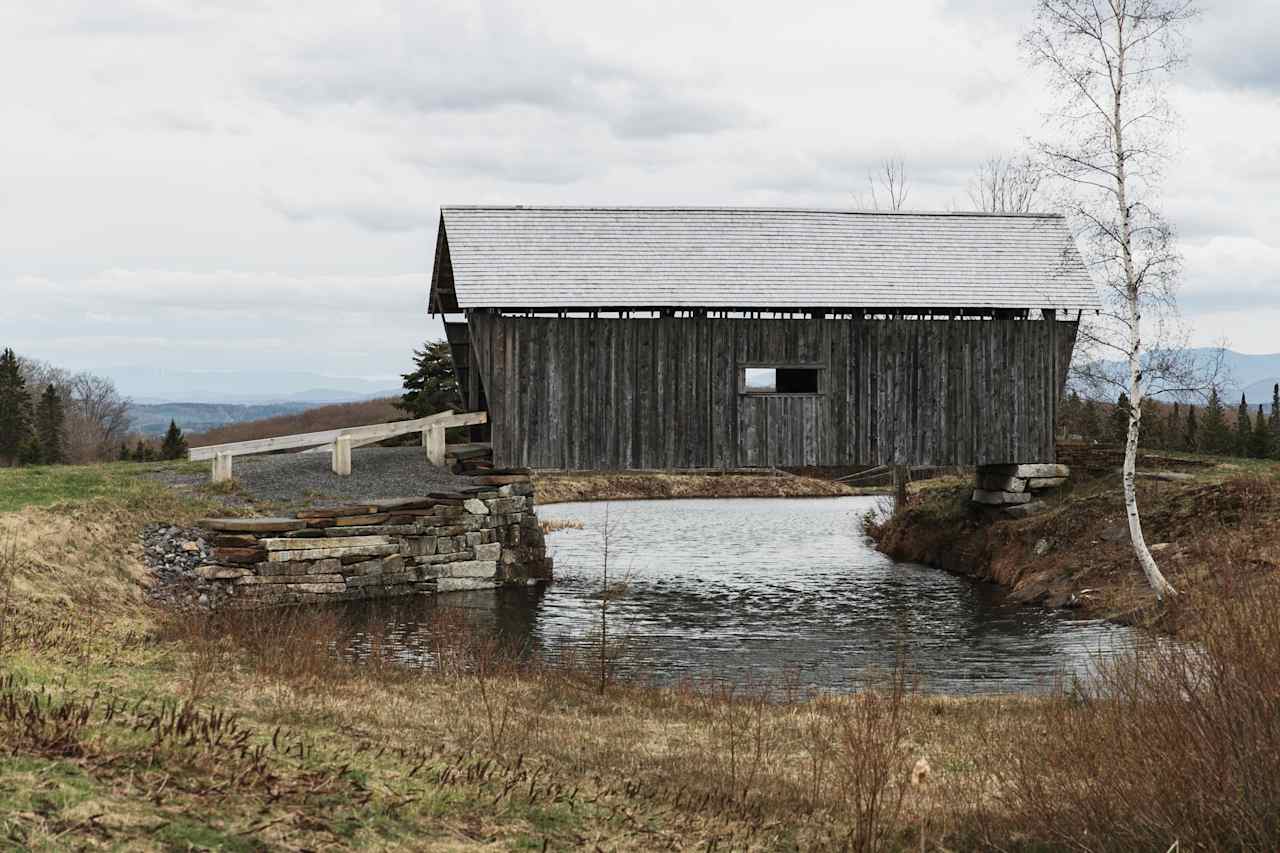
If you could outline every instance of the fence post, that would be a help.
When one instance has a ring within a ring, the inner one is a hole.
[[[332,454],[332,472],[339,476],[350,476],[352,469],[351,453],[352,449],[352,439],[346,436],[342,436],[335,439]]]
[[[217,483],[228,482],[232,480],[232,455],[229,453],[218,453],[215,457],[212,464],[212,482]]]
[[[443,467],[445,463],[446,447],[445,430],[443,426],[428,426],[422,433],[422,443],[429,463],[434,466]]]

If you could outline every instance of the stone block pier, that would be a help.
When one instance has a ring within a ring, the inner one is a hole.
[[[1038,498],[1061,487],[1068,481],[1070,470],[1066,465],[1040,463],[978,466],[976,473],[976,487],[972,494],[972,501],[1011,517],[1025,517],[1041,511],[1046,507]]]
[[[364,502],[345,506],[304,509],[286,517],[207,518],[197,523],[213,546],[197,574],[215,586],[211,606],[253,607],[326,602],[488,589],[510,584],[533,584],[551,578],[551,561],[546,555],[543,534],[533,508],[533,487],[527,475],[497,475],[479,478],[481,485],[452,492]]]

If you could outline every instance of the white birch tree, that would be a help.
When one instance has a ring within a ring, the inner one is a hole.
[[[1109,349],[1126,370],[1122,380],[1130,403],[1123,475],[1124,500],[1133,550],[1158,600],[1176,594],[1150,552],[1143,535],[1136,491],[1136,461],[1144,396],[1175,388],[1186,348],[1167,344],[1178,325],[1173,297],[1180,265],[1171,230],[1156,208],[1161,173],[1175,122],[1165,92],[1172,73],[1183,63],[1186,53],[1185,28],[1197,11],[1190,0],[1037,0],[1037,20],[1023,41],[1032,63],[1046,70],[1060,99],[1050,124],[1055,130],[1039,147],[1050,172],[1071,188],[1064,203],[1078,230],[1086,257],[1103,285],[1104,311],[1081,329],[1081,341],[1095,366],[1108,362],[1103,353]],[[1147,346],[1144,331],[1156,341],[1156,346]]]

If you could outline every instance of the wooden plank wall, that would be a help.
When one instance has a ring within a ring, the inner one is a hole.
[[[962,465],[1053,461],[1056,412],[1076,330],[1074,322],[1005,318],[978,320],[758,320],[711,318],[614,319],[513,317],[476,313],[469,317],[473,348],[488,400],[496,465],[573,469],[660,469],[863,464]],[[821,365],[820,393],[813,395],[740,395],[738,367],[771,363]]]

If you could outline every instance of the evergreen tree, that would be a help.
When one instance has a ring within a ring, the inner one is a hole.
[[[13,349],[5,349],[0,354],[0,465],[10,465],[19,463],[29,458],[32,427],[31,401]]]
[[[163,440],[160,451],[160,458],[166,460],[174,460],[182,458],[186,455],[188,448],[187,442],[181,429],[176,425],[176,421],[172,420]]]
[[[65,461],[63,449],[63,432],[64,416],[61,396],[53,384],[49,384],[40,398],[35,411],[35,430],[39,446],[40,461],[46,464],[57,464]]]
[[[1261,404],[1259,404],[1255,422],[1251,435],[1250,456],[1254,458],[1263,459],[1268,458],[1271,454],[1271,435],[1270,426]]]
[[[1140,435],[1140,443],[1143,448],[1156,449],[1165,447],[1164,421],[1159,417],[1159,411],[1154,399],[1145,396],[1140,404],[1142,429]]]
[[[1186,425],[1182,440],[1184,449],[1191,452],[1196,452],[1200,447],[1200,440],[1196,412],[1196,408],[1193,403],[1188,408]]]
[[[1172,450],[1181,450],[1185,448],[1183,429],[1183,421],[1179,403],[1175,402],[1168,415],[1165,430],[1165,447]]]
[[[1225,420],[1225,413],[1216,387],[1211,389],[1210,395],[1201,424],[1199,450],[1213,454],[1228,454],[1233,444],[1233,438]]]
[[[1096,403],[1092,399],[1085,401],[1082,413],[1081,433],[1083,438],[1090,443],[1094,443],[1100,439],[1100,421]]]
[[[1123,444],[1127,441],[1128,429],[1132,406],[1127,393],[1121,392],[1112,413],[1110,438],[1112,442]]]
[[[1269,422],[1270,440],[1273,455],[1280,456],[1280,383],[1276,383],[1273,387],[1273,399]]]
[[[132,454],[132,461],[137,462],[141,462],[146,461],[148,454],[148,450],[143,441],[140,438],[137,442]]]
[[[425,344],[423,349],[414,351],[415,371],[402,375],[405,392],[397,406],[415,417],[422,417],[449,409],[462,409],[462,399],[454,373],[452,356],[447,341],[430,341]]]
[[[130,452],[127,444],[122,442],[120,448],[118,457],[119,461],[130,461]]]
[[[1253,425],[1246,397],[1243,394],[1238,408],[1235,434],[1234,451],[1236,455],[1243,457],[1249,457],[1252,444]]]

